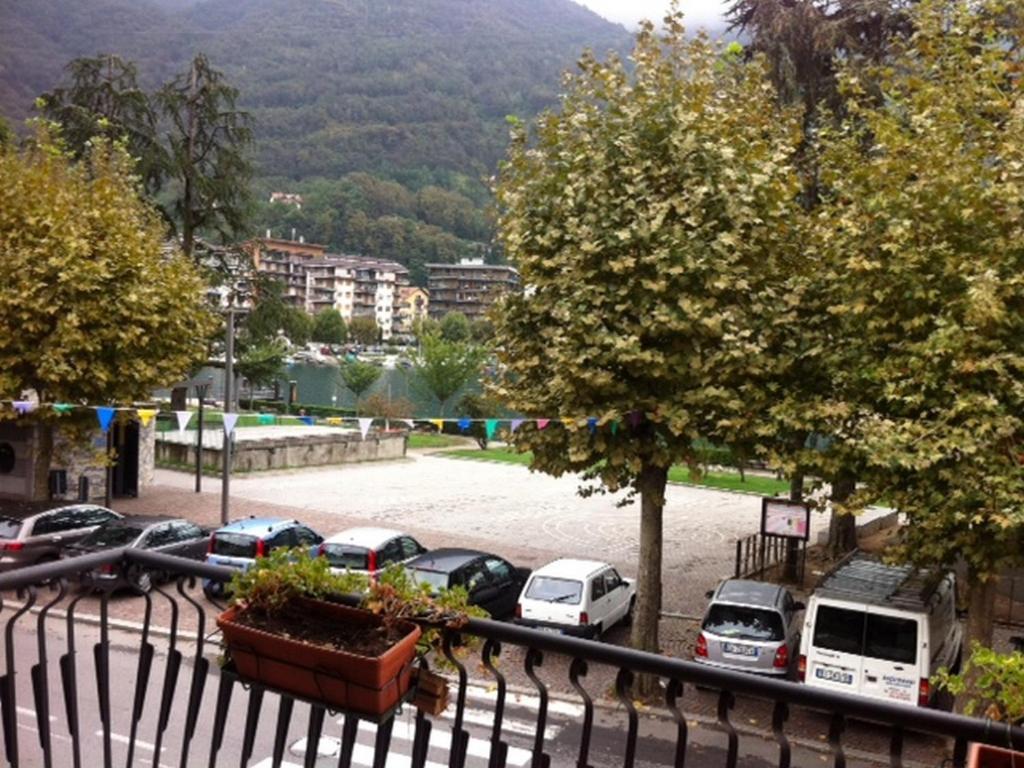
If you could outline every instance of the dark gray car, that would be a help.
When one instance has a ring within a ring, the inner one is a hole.
[[[97,529],[74,546],[67,549],[66,555],[72,557],[116,548],[129,547],[198,560],[204,558],[208,544],[210,531],[189,521],[178,518],[146,516],[130,516],[109,523]],[[103,566],[80,577],[83,586],[110,591],[129,587],[139,593],[146,593],[150,591],[158,575],[141,568],[126,570],[122,564],[116,563]]]
[[[718,667],[772,676],[787,677],[792,674],[799,645],[801,617],[805,605],[796,601],[788,590],[780,585],[729,578],[708,594],[710,602],[704,616],[695,651],[695,661]]]
[[[65,548],[91,533],[98,527],[123,516],[112,510],[92,504],[61,505],[41,512],[32,507],[6,510],[4,514],[0,514],[0,572],[20,567],[58,559]]]

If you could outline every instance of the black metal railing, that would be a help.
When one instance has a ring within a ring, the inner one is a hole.
[[[0,620],[5,619],[0,684],[4,755],[13,766],[151,765],[249,765],[255,754],[269,754],[258,766],[283,765],[290,741],[304,735],[303,766],[386,765],[396,722],[392,716],[366,727],[363,718],[349,714],[339,720],[340,738],[326,737],[328,709],[249,683],[216,663],[218,644],[211,639],[215,607],[197,588],[197,579],[227,580],[231,570],[137,550],[116,550],[0,574]],[[733,712],[739,700],[761,701],[770,715],[771,761],[784,768],[791,764],[794,748],[815,736],[801,732],[791,719],[793,708],[811,710],[827,725],[826,758],[836,767],[846,766],[846,726],[862,720],[874,736],[883,733],[889,765],[904,765],[907,740],[927,738],[929,765],[964,766],[969,741],[1024,750],[1024,729],[932,710],[825,692],[808,686],[725,671],[686,661],[498,622],[473,619],[456,637],[446,633],[440,652],[452,672],[451,706],[438,718],[417,710],[402,726],[410,751],[401,764],[421,768],[437,765],[429,757],[444,748],[448,768],[573,765],[632,765],[638,761],[676,766],[709,764],[706,752],[694,759],[687,744],[695,737],[682,699],[699,687],[715,700],[709,723],[722,734],[715,765],[741,766],[741,739],[752,739]],[[168,578],[147,595],[127,597],[77,592],[71,586],[76,575],[108,566],[148,569]],[[633,688],[639,675],[655,675],[661,682],[660,705],[638,710]],[[489,693],[485,717],[467,704],[472,671],[482,675]],[[664,748],[656,759],[649,748],[652,737],[641,736],[641,719],[660,714]],[[549,726],[565,702],[575,702],[568,738],[552,739]],[[605,671],[616,709],[606,708],[599,719],[599,670]],[[482,638],[478,665],[463,656],[466,635]],[[528,727],[510,728],[512,707],[531,713]],[[619,731],[598,750],[595,740],[611,726]],[[358,741],[372,729],[372,744]],[[552,682],[552,668],[565,677]],[[519,663],[497,663],[502,655]],[[322,748],[328,738],[335,751]]]

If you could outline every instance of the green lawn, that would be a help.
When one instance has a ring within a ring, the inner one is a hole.
[[[408,438],[408,449],[417,449],[444,448],[452,446],[463,444],[463,441],[456,437],[440,434],[420,433],[412,432]],[[461,453],[464,451],[456,451],[453,453]]]
[[[787,493],[789,489],[788,482],[771,477],[747,474],[745,480],[741,480],[739,473],[723,471],[709,472],[698,482],[691,481],[689,468],[675,465],[669,472],[669,482],[688,484],[733,491],[745,491],[767,496],[773,496]],[[531,453],[518,453],[502,448],[492,448],[484,450],[464,449],[448,451],[443,455],[462,459],[496,461],[510,464],[529,465],[531,458]]]

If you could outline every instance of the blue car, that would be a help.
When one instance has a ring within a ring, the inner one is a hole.
[[[213,532],[210,537],[205,560],[207,564],[229,567],[243,572],[249,569],[258,557],[269,555],[274,549],[302,547],[308,548],[311,555],[315,556],[323,537],[296,520],[280,518],[249,518],[233,522]],[[203,585],[204,593],[211,598],[223,596],[224,583],[205,579]]]

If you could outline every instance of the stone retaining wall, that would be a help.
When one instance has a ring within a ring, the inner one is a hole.
[[[370,433],[364,441],[358,433],[343,433],[236,441],[232,451],[232,472],[253,472],[314,466],[332,465],[403,458],[406,454],[407,436],[406,432]],[[156,460],[157,464],[195,465],[195,445],[156,440]],[[222,449],[204,446],[202,459],[205,467],[220,469],[223,463]]]

